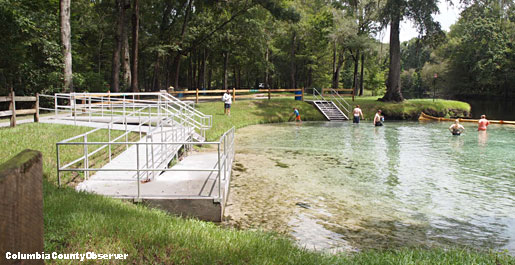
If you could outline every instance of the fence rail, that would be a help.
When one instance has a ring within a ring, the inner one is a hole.
[[[296,89],[229,89],[235,102],[238,99],[245,99],[260,98],[267,97],[269,100],[273,97],[290,97],[294,96],[296,98],[300,97],[300,100],[304,100],[304,88],[300,88]],[[194,100],[197,104],[200,100],[221,99],[221,93],[225,93],[227,90],[204,90],[197,88],[193,90],[181,91],[169,91],[170,94],[178,96],[182,99],[187,100]],[[282,94],[285,92],[292,92],[295,94]],[[219,94],[215,96],[211,95],[203,95],[206,94]]]
[[[36,96],[16,96],[14,91],[11,91],[10,96],[0,96],[0,102],[9,102],[9,110],[0,111],[0,117],[10,117],[10,126],[15,128],[16,124],[16,115],[29,115],[34,114],[34,122],[39,122],[39,94],[36,94]],[[16,102],[34,102],[33,108],[27,109],[16,109]]]

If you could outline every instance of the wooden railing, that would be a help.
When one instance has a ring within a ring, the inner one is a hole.
[[[34,122],[39,122],[39,95],[33,96],[15,96],[14,90],[13,92],[12,90],[10,96],[0,96],[0,102],[9,102],[9,110],[0,111],[0,117],[10,117],[10,126],[12,127],[16,126],[16,115],[27,115],[34,114]],[[16,102],[34,102],[33,108],[29,109],[16,109]]]
[[[235,102],[238,99],[251,99],[266,98],[270,99],[273,97],[301,97],[301,100],[304,100],[304,88],[300,88],[296,89],[229,89]],[[181,91],[169,91],[169,93],[177,97],[180,93],[183,96],[179,99],[186,100],[195,100],[196,104],[201,100],[217,99],[221,99],[222,95],[227,90],[199,90],[197,87],[195,90]],[[285,94],[282,92],[293,92],[293,94]],[[295,92],[300,92],[300,94],[296,94]],[[218,94],[216,95],[210,95],[208,94]]]
[[[322,93],[322,96],[330,95],[333,92],[331,91],[335,91],[337,92],[339,96],[343,97],[344,96],[350,96],[352,97],[352,101],[354,101],[355,93],[354,89],[336,89],[326,88],[322,88],[321,95]],[[344,93],[339,93],[341,92],[346,92]]]

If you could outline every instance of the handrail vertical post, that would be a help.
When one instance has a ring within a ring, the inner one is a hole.
[[[149,165],[149,161],[148,144],[148,138],[152,136],[148,134],[147,133],[146,140],[145,148],[146,150],[146,165],[145,163],[146,169],[148,169]],[[149,177],[149,172],[150,171],[146,170],[146,178],[148,181]]]
[[[57,117],[58,113],[58,105],[57,96],[58,95],[54,94],[54,102],[55,114]]]
[[[92,114],[92,99],[90,95],[88,99],[89,99],[88,110],[89,108],[89,122],[91,122]]]
[[[59,145],[57,142],[56,146],[57,162],[57,173],[58,183],[58,187],[61,187],[61,183],[60,170],[60,164]]]
[[[123,98],[123,114],[125,126],[125,141],[128,142],[128,128],[127,123],[126,106],[126,97],[124,93]],[[128,150],[128,144],[126,144],[126,150]]]
[[[224,145],[224,153],[223,151],[224,155],[224,181],[226,180],[227,166],[227,143],[226,145],[227,139],[227,135],[224,135],[223,141]]]
[[[88,149],[87,140],[87,134],[85,134],[84,137],[84,168],[87,169],[89,168]],[[89,177],[89,171],[85,170],[85,179],[87,180]]]
[[[221,189],[221,167],[220,146],[220,142],[216,145],[218,145],[218,190],[219,194],[218,194],[220,199],[222,198]]]
[[[112,149],[111,140],[111,128],[112,124],[109,124],[108,127],[108,139],[109,147],[108,151],[109,157],[109,162],[111,162],[112,156],[112,151],[111,147]]]
[[[139,200],[140,196],[140,168],[139,151],[139,144],[136,144],[136,150],[137,152],[136,157],[137,161],[136,166],[137,164],[137,197]]]

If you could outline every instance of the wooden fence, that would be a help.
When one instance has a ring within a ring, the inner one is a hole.
[[[300,97],[301,100],[304,100],[304,88],[297,89],[229,89],[235,102],[238,99],[246,99],[266,98],[270,99],[273,97]],[[217,99],[221,99],[221,95],[227,91],[225,90],[199,90],[198,88],[194,90],[182,91],[169,91],[169,93],[175,96],[179,96],[181,100],[194,100],[197,104],[201,100]],[[293,92],[293,94],[284,94],[284,92]],[[216,95],[210,95],[208,94],[218,94]]]
[[[39,95],[33,96],[15,96],[14,91],[11,91],[11,96],[0,96],[0,102],[9,102],[9,110],[0,111],[0,117],[10,117],[10,126],[12,127],[16,126],[16,115],[28,115],[33,114],[35,122],[39,122]],[[29,109],[16,109],[16,102],[34,102],[33,108]]]

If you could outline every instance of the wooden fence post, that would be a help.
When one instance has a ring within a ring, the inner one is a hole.
[[[352,101],[354,101],[355,93],[355,89],[353,89],[352,94]]]
[[[301,90],[301,100],[304,101],[304,87],[302,87]]]
[[[34,122],[39,122],[39,93],[36,93],[36,100],[34,106],[35,111],[34,118]]]
[[[11,115],[10,124],[11,127],[15,127],[16,125],[16,115],[15,98],[15,93],[12,87],[11,88],[11,99],[9,107],[9,111],[10,109],[12,111]]]
[[[24,260],[7,260],[6,253],[9,252],[13,254],[21,253],[32,254],[37,252],[41,253],[44,249],[43,190],[43,177],[42,156],[39,151],[25,150],[9,160],[0,166],[0,233],[1,237],[0,244],[0,264],[44,264],[44,259]]]
[[[233,101],[236,101],[236,96],[235,98],[236,94],[236,88],[233,88]]]
[[[268,90],[268,100],[272,99],[271,98],[271,90],[269,85]]]
[[[199,90],[197,86],[196,91],[196,103],[198,103],[199,99]]]

